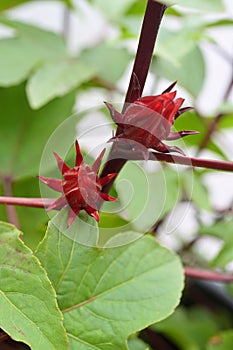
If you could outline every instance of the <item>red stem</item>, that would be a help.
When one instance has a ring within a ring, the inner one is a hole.
[[[154,49],[155,43],[158,33],[162,17],[166,8],[166,6],[153,0],[148,0],[147,6],[141,30],[138,47],[133,68],[130,81],[126,95],[125,104],[134,102],[138,95],[138,90],[137,93],[134,89],[134,77],[136,76],[138,80],[140,87],[140,96],[143,90],[150,65]],[[109,155],[109,158],[100,176],[103,177],[110,173],[116,173],[118,174],[126,162],[126,160],[120,158],[112,160],[112,154],[114,151],[114,145]],[[102,190],[107,193],[110,189],[115,179],[114,179],[106,185]]]
[[[222,282],[233,282],[233,275],[217,273],[212,271],[206,270],[197,269],[192,267],[186,266],[185,268],[184,266],[185,275],[188,277],[200,279]]]
[[[11,205],[24,206],[28,207],[41,208],[45,208],[52,204],[55,200],[56,199],[44,198],[32,198],[16,197],[12,197],[2,196],[4,197],[0,197],[0,204]]]
[[[229,161],[221,161],[217,160],[205,159],[191,157],[187,157],[179,155],[174,155],[162,153],[154,152],[153,152],[149,159],[160,161],[165,161],[165,162],[178,164],[190,166],[195,167],[205,168],[223,171],[232,172],[233,172],[233,162]]]
[[[174,155],[154,152],[150,154],[150,160],[158,161],[162,161],[170,163],[179,164],[188,166],[206,168],[225,171],[233,172],[233,162],[220,161],[204,159],[195,158],[191,158],[179,155]],[[52,204],[56,200],[51,198],[33,198],[11,197],[4,196],[0,198],[0,204],[11,205],[15,205],[31,207],[40,208],[45,208]],[[142,160],[141,156],[138,156],[135,152],[135,156],[133,160]],[[115,171],[113,169],[110,173]],[[126,161],[124,158],[122,161]]]
[[[129,85],[126,95],[125,99],[125,103],[131,103],[135,101],[138,97],[136,92],[134,89],[134,74],[136,75],[140,86],[140,93],[142,93],[145,83],[153,54],[155,43],[160,25],[162,17],[166,8],[166,6],[159,3],[153,0],[149,0],[147,6],[141,30],[138,47],[133,68]]]

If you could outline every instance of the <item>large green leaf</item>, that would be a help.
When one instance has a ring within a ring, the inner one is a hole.
[[[56,226],[50,221],[47,233],[36,253],[47,272],[57,293],[60,307],[64,314],[64,324],[68,334],[70,349],[83,349],[120,350],[127,349],[126,340],[129,335],[153,323],[163,319],[173,312],[179,301],[183,284],[183,274],[180,262],[176,255],[165,248],[160,246],[153,237],[145,236],[130,244],[111,249],[107,249],[83,246],[76,241],[74,235],[72,240],[66,236],[57,227],[60,221],[56,221]],[[61,213],[59,213],[62,225],[63,219]]]
[[[232,349],[233,339],[233,329],[222,332],[221,332],[211,338],[208,343],[206,349],[209,350],[230,350]]]
[[[208,11],[214,11],[218,12],[220,11],[224,11],[225,8],[224,7],[222,0],[158,0],[161,2],[168,5],[178,5],[186,7],[193,9]]]
[[[9,175],[14,180],[29,176],[35,176],[39,174],[39,165],[43,149],[50,135],[63,120],[70,115],[75,97],[73,92],[62,98],[54,100],[42,108],[36,111],[32,110],[29,106],[25,94],[25,85],[18,86],[6,89],[0,88],[1,120],[0,137],[1,141],[0,146],[0,156],[1,166],[0,175],[3,176]]]
[[[23,243],[19,236],[20,233],[14,226],[1,222],[0,227],[0,318],[1,328],[14,339],[26,343],[34,350],[46,349],[47,350],[68,349],[67,338],[62,322],[62,315],[57,305],[55,292],[44,270],[41,266],[38,260],[32,253]]]
[[[47,63],[42,66],[33,74],[29,80],[27,87],[27,93],[28,97],[31,107],[36,109],[40,107],[56,97],[60,97],[64,95],[73,90],[73,89],[89,79],[94,76],[95,72],[93,69],[83,63],[79,60],[70,58],[55,64],[53,63]]]

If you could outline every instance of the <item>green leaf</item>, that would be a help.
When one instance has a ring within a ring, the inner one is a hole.
[[[0,11],[2,11],[18,6],[28,2],[32,2],[32,0],[1,0],[0,5]],[[73,6],[71,0],[58,0],[64,2],[68,7],[72,8]]]
[[[0,19],[0,23],[7,26],[12,28],[16,31],[16,35],[20,43],[27,45],[33,50],[38,59],[38,63],[44,60],[59,60],[65,58],[67,53],[65,44],[64,39],[60,36],[53,32],[42,29],[38,27],[21,22],[8,19],[8,18],[1,16]],[[16,66],[17,64],[17,56],[16,58]],[[21,50],[23,53],[23,46]]]
[[[34,350],[39,350],[44,349],[49,350],[68,349],[67,338],[62,323],[62,315],[57,305],[55,292],[44,270],[41,266],[38,260],[32,253],[23,243],[19,237],[20,233],[14,226],[1,222],[0,225],[0,310],[1,308],[0,320],[1,328],[14,339],[28,344]]]
[[[19,84],[25,80],[31,74],[32,70],[45,61],[50,60],[58,60],[65,57],[66,53],[66,49],[62,38],[56,34],[36,27],[19,22],[9,20],[4,17],[0,17],[0,23],[15,29],[16,33],[16,37],[8,39],[0,39],[0,86],[6,87]]]
[[[92,0],[91,2],[97,7],[99,7],[109,19],[114,20],[118,20],[133,4],[137,1],[135,0],[119,0],[115,2],[111,1],[111,2],[103,0]]]
[[[34,73],[29,80],[26,88],[29,101],[32,108],[37,109],[39,108],[56,97],[61,97],[73,90],[80,85],[94,76],[95,73],[93,69],[88,66],[84,64],[79,60],[75,59],[68,59],[57,64],[49,63],[45,64]]]
[[[233,222],[231,217],[229,220],[221,220],[210,226],[203,226],[199,228],[199,233],[202,234],[207,235],[211,235],[221,239],[224,243],[223,246],[217,255],[212,261],[211,263],[213,266],[224,267],[233,260],[233,234],[232,236],[233,228]]]
[[[145,236],[130,244],[111,249],[88,247],[77,243],[75,235],[72,240],[66,236],[57,227],[59,223],[57,220],[55,227],[50,221],[45,238],[40,245],[36,253],[47,272],[58,295],[58,303],[64,315],[64,324],[68,334],[70,350],[77,349],[126,350],[126,339],[130,335],[154,322],[158,322],[172,313],[179,301],[183,284],[183,271],[179,260],[176,255],[165,248],[160,246],[153,237]],[[63,220],[60,212],[60,220]],[[64,219],[67,219],[64,213]]]
[[[17,38],[12,38],[10,39],[4,39],[0,40],[0,85],[5,87],[18,84],[26,79],[30,73],[32,69],[38,62],[38,55],[31,47],[28,43],[22,42]]]
[[[171,341],[181,350],[196,350],[205,349],[205,346],[209,338],[215,334],[218,330],[218,324],[211,313],[203,309],[191,307],[190,309],[186,309],[180,306],[170,317],[160,323],[153,325],[152,329],[162,334]]]
[[[74,92],[67,95],[62,98],[52,101],[44,107],[36,111],[32,110],[29,106],[25,94],[25,84],[7,89],[0,88],[1,120],[0,137],[1,141],[0,146],[0,157],[1,165],[0,176],[10,176],[13,181],[28,176],[35,176],[39,174],[39,168],[42,152],[51,134],[62,121],[71,114],[72,109],[75,97]]]
[[[81,61],[87,64],[91,67],[97,72],[99,79],[103,80],[110,83],[115,84],[117,80],[121,77],[125,70],[128,64],[129,64],[130,56],[127,50],[123,48],[112,47],[104,43],[104,44],[99,45],[95,48],[82,52],[80,56]]]
[[[218,128],[221,129],[228,129],[233,128],[233,106],[231,105],[229,105],[229,110],[230,114],[226,115],[223,116],[220,120],[218,124]],[[223,109],[225,109],[225,113],[228,113],[225,108]]]
[[[202,180],[198,173],[194,171],[187,171],[182,174],[182,176],[186,195],[196,204],[198,208],[201,208],[210,212],[212,208],[208,193],[206,186],[202,183]]]
[[[116,180],[117,191],[119,195],[119,200],[122,205],[130,223],[135,230],[143,232],[150,230],[152,226],[172,209],[179,200],[181,194],[179,190],[179,174],[170,167],[163,167],[157,171],[150,173],[143,169],[140,163],[132,162],[128,162],[121,171]]]
[[[206,349],[209,350],[229,350],[232,348],[233,340],[233,330],[229,330],[219,333],[211,338],[208,343]]]
[[[32,1],[30,0],[1,0],[0,7],[0,11],[3,11],[11,8],[14,7],[18,6],[27,2]]]
[[[183,27],[180,31],[172,31],[166,28],[162,28],[159,32],[158,41],[156,48],[156,54],[163,59],[171,63],[175,67],[180,67],[183,63],[182,59],[189,53],[193,51],[196,46],[197,38],[193,32],[193,28],[188,28],[186,25],[185,31]],[[172,56],[171,54],[172,51]]]
[[[158,0],[162,3],[169,5],[178,5],[193,9],[207,11],[219,12],[224,11],[225,8],[223,3],[222,0]]]
[[[200,50],[196,45],[196,47],[188,51],[188,53],[181,57],[179,65],[176,65],[164,58],[156,58],[155,63],[154,69],[155,73],[171,81],[177,80],[179,84],[183,87],[195,97],[198,97],[203,85],[205,76],[205,66],[203,57]],[[178,50],[176,47],[174,50]],[[174,51],[170,51],[170,54]]]
[[[203,118],[198,115],[195,111],[189,111],[191,112],[187,112],[179,117],[175,122],[175,126],[176,130],[195,130],[199,132],[197,135],[189,137],[185,137],[185,138],[181,140],[188,145],[195,146],[199,146],[205,136],[208,129],[207,128],[209,124],[212,120],[211,118]],[[219,155],[224,159],[227,159],[225,155],[221,149],[215,142],[211,141],[208,144],[207,148],[213,152],[214,152]]]
[[[129,350],[149,350],[150,348],[148,344],[144,343],[141,339],[137,338],[131,338],[133,339],[129,339],[128,344],[128,346]]]

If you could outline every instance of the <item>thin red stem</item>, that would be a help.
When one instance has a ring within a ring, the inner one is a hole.
[[[31,198],[15,197],[11,197],[4,196],[0,197],[0,204],[3,204],[13,206],[11,205],[22,206],[38,208],[45,208],[52,204],[55,200],[56,199],[44,198]]]
[[[147,6],[141,30],[138,47],[133,68],[129,85],[126,95],[125,99],[125,103],[131,103],[135,101],[138,96],[135,95],[134,84],[134,73],[137,77],[138,81],[140,85],[140,93],[142,94],[143,89],[145,84],[151,61],[153,54],[155,43],[160,25],[162,17],[166,8],[166,6],[159,3],[153,0],[148,0]]]
[[[216,170],[231,172],[233,172],[233,162],[227,161],[213,160],[209,159],[205,159],[190,157],[183,156],[179,155],[174,155],[162,153],[154,152],[153,152],[149,159],[160,161],[164,161],[170,163],[178,164],[195,167],[206,168]]]
[[[191,158],[179,155],[174,155],[155,152],[150,154],[150,160],[157,161],[162,161],[170,163],[177,164],[194,167],[198,167],[211,169],[225,171],[233,172],[233,162],[220,161],[204,159],[195,158]],[[51,198],[32,198],[12,197],[2,196],[0,199],[0,204],[11,205],[25,206],[30,207],[41,208],[45,208],[52,204],[56,200]],[[142,160],[142,157],[135,153],[135,157],[130,159],[134,160]],[[123,157],[122,160],[127,161]]]
[[[197,269],[192,267],[186,266],[185,268],[184,266],[185,275],[188,277],[200,279],[222,282],[233,282],[233,275],[219,273],[207,270]]]
[[[134,102],[138,96],[138,92],[134,91],[134,77],[136,76],[138,80],[140,87],[140,94],[142,94],[149,69],[154,49],[155,43],[158,33],[160,25],[166,6],[153,0],[148,0],[140,35],[138,47],[133,68],[130,81],[126,95],[125,104]],[[126,160],[120,158],[112,160],[112,154],[114,151],[114,145],[109,155],[109,158],[100,176],[103,177],[110,173],[116,173],[118,174],[126,162]],[[111,180],[102,190],[107,193],[113,185],[114,179]]]

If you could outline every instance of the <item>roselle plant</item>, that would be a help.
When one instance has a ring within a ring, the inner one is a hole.
[[[1,162],[0,235],[0,349],[85,349],[133,349],[208,349],[230,350],[233,344],[232,315],[232,284],[233,236],[232,203],[223,208],[214,206],[207,189],[210,174],[228,172],[232,183],[233,161],[218,141],[218,135],[233,127],[233,109],[230,101],[233,79],[227,83],[222,102],[215,115],[202,115],[196,102],[204,82],[205,67],[201,43],[208,41],[232,69],[232,58],[211,36],[211,28],[232,26],[233,20],[225,14],[223,19],[224,6],[221,0],[185,1],[181,0],[147,1],[138,0],[109,2],[94,0],[85,2],[89,11],[103,11],[108,22],[118,28],[115,40],[106,39],[91,48],[87,46],[77,54],[70,53],[62,36],[32,25],[11,19],[10,13],[4,12],[0,19],[1,25],[14,31],[13,36],[0,39],[0,65],[1,135],[0,152]],[[195,230],[191,235],[179,236],[179,230],[187,213],[183,207],[188,204],[194,210]],[[76,96],[79,103],[86,99],[91,103],[92,95],[104,91],[105,96],[94,109],[74,110]],[[75,2],[64,0],[64,37],[68,40],[67,33]],[[150,68],[155,83],[171,82],[168,88],[159,90],[155,85],[148,94],[143,92]],[[132,59],[134,63],[128,88],[118,83]],[[6,0],[0,4],[0,12],[28,1],[13,2]],[[129,39],[136,41],[141,27],[137,51],[134,56],[126,43]],[[171,30],[161,18],[176,20],[180,29]],[[207,253],[211,242],[220,243],[214,256],[209,257]],[[84,142],[89,133],[94,140],[101,136],[91,151],[91,145]],[[164,245],[164,236],[174,240],[176,246]],[[108,126],[114,132],[112,136],[104,134],[102,127]],[[81,132],[83,125],[91,115],[92,123]],[[119,96],[124,102],[121,108],[115,102]],[[179,92],[179,87],[183,89],[191,102]],[[221,294],[216,286],[215,281],[222,284]],[[203,157],[202,151],[211,153],[212,157]],[[181,206],[183,217],[179,217],[176,212]],[[210,20],[209,13],[216,13],[216,19]],[[189,8],[172,7],[174,3]],[[222,179],[217,186],[223,190]],[[171,220],[178,217],[178,224]]]

